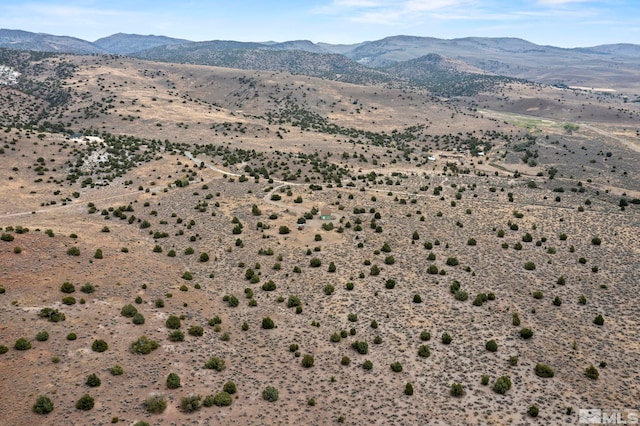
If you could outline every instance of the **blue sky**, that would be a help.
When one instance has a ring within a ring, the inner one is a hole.
[[[579,0],[299,0],[230,0],[222,1],[188,0],[182,1],[150,0],[85,0],[67,1],[45,0],[28,1],[0,0],[0,28],[73,36],[91,41],[117,32],[162,35],[199,41],[220,39],[246,41],[280,41],[302,39],[340,44],[347,44],[401,34],[451,39],[470,36],[489,37],[519,37],[536,43],[565,47],[581,47],[612,43],[640,43],[640,0],[617,0],[601,1]]]

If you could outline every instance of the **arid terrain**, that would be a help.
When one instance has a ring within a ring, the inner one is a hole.
[[[398,424],[543,425],[577,424],[579,408],[640,410],[640,273],[640,102],[640,87],[624,93],[565,88],[508,80],[469,96],[443,98],[423,89],[388,84],[358,85],[287,73],[153,62],[119,56],[4,53],[2,63],[24,77],[0,84],[0,235],[0,346],[1,424],[132,424],[143,421],[153,425],[220,424]],[[54,409],[44,416],[33,409],[39,396],[49,397]],[[141,335],[158,343],[148,354],[134,353]],[[167,407],[152,414],[148,398],[162,393]],[[236,386],[228,406],[218,397],[230,380]],[[192,393],[208,406],[186,408],[183,399]],[[85,393],[95,400],[90,411],[76,408]],[[266,401],[263,393],[268,386],[278,389],[277,401]],[[224,369],[204,367],[213,356],[224,360]],[[179,375],[180,387],[167,387],[169,373]],[[93,373],[101,380],[99,387],[86,384]],[[511,387],[500,393],[503,376],[509,377]],[[99,353],[96,341],[106,341],[107,349]]]

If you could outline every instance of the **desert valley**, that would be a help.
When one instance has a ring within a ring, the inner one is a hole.
[[[542,63],[525,66],[526,51],[498,60],[499,52],[482,62],[444,45],[428,50],[423,40],[394,39],[389,52],[398,52],[398,43],[410,43],[417,57],[392,57],[370,49],[349,54],[292,47],[159,45],[139,54],[128,51],[59,53],[0,49],[0,362],[2,424],[310,424],[545,424],[577,424],[579,409],[640,410],[640,312],[638,302],[640,251],[640,70],[633,54],[611,53],[611,62],[567,55],[557,69]],[[499,40],[484,40],[487,49],[498,51]]]

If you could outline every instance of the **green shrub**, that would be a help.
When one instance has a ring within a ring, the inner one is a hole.
[[[266,282],[261,287],[263,291],[271,291],[276,290],[276,285],[274,281],[270,280]]]
[[[347,356],[343,356],[341,359],[341,365],[346,366],[348,366],[350,363],[351,362],[349,357]]]
[[[0,354],[6,354],[8,352],[9,348],[5,345],[0,345]]]
[[[593,322],[595,324],[599,326],[602,326],[604,323],[604,318],[600,314],[596,316]]]
[[[44,415],[50,413],[54,408],[53,402],[47,396],[41,395],[37,399],[35,403],[32,408],[35,413]]]
[[[138,312],[136,308],[132,305],[130,304],[126,304],[121,310],[121,315],[126,317],[133,318],[134,315]]]
[[[446,264],[449,266],[457,266],[459,263],[458,259],[454,257],[449,257],[448,259],[447,257]]]
[[[185,397],[182,397],[180,401],[180,407],[183,412],[190,413],[198,410],[201,406],[201,396],[193,394],[190,394]]]
[[[442,334],[441,339],[443,344],[447,345],[451,343],[452,339],[452,337],[446,332]]]
[[[423,358],[429,357],[430,355],[430,350],[428,346],[424,345],[420,345],[418,349],[418,355]]]
[[[522,328],[520,331],[520,336],[524,339],[529,339],[533,336],[533,332],[531,329],[527,328]]]
[[[170,315],[167,319],[165,323],[165,326],[170,329],[178,329],[181,327],[181,323],[180,318],[174,315]]]
[[[14,345],[14,348],[21,351],[30,349],[33,347],[32,346],[31,342],[30,342],[24,338],[20,338],[18,339],[17,339]]]
[[[289,346],[290,353],[291,352],[295,352],[299,349],[299,345],[294,343]]]
[[[534,370],[536,375],[543,378],[549,378],[554,377],[554,372],[552,368],[544,364],[540,363],[536,364],[536,365]]]
[[[488,385],[490,377],[486,374],[481,377],[481,384],[485,386]]]
[[[310,261],[310,266],[316,268],[321,266],[321,260],[317,258],[312,258]]]
[[[362,365],[362,368],[365,370],[371,370],[373,368],[373,364],[372,361],[368,360],[365,360]]]
[[[84,394],[76,403],[75,407],[77,409],[86,411],[91,410],[94,406],[94,400],[90,395],[86,394]]]
[[[351,346],[354,350],[355,350],[360,354],[367,354],[368,352],[368,346],[367,342],[363,341],[354,341]]]
[[[422,299],[420,295],[419,294],[415,294],[413,298],[413,302],[416,303],[422,303]]]
[[[334,286],[330,284],[326,284],[323,290],[326,296],[327,295],[331,295],[335,290]]]
[[[513,313],[512,316],[512,325],[517,326],[519,326],[521,323],[518,313]]]
[[[205,407],[210,407],[214,405],[214,396],[212,395],[208,395],[203,399],[202,404]]]
[[[181,380],[179,376],[175,373],[171,372],[167,377],[166,381],[166,385],[168,389],[176,389],[180,387],[181,387]]]
[[[49,339],[49,335],[47,331],[41,331],[36,334],[36,340],[41,342],[46,341]]]
[[[98,376],[94,374],[90,374],[87,378],[85,382],[85,384],[91,387],[98,387],[101,385],[101,381]]]
[[[225,361],[222,359],[216,356],[211,356],[207,362],[205,363],[204,368],[211,369],[215,370],[219,372],[223,371],[226,367]]]
[[[539,410],[537,406],[533,405],[529,407],[527,413],[532,417],[537,417],[539,413]]]
[[[198,337],[203,335],[204,330],[203,327],[195,325],[193,326],[192,326],[188,329],[188,333],[189,335]]]
[[[536,266],[534,262],[526,262],[524,265],[524,269],[527,270],[535,270],[536,268]]]
[[[492,352],[496,352],[498,348],[498,346],[495,340],[492,339],[487,342],[485,346],[488,351]]]
[[[598,379],[599,375],[599,373],[597,369],[592,365],[591,365],[585,369],[585,375],[589,378],[593,380],[594,380]]]
[[[170,331],[169,337],[168,337],[170,341],[175,342],[179,342],[184,341],[184,337],[185,337],[184,333],[180,330],[175,330],[171,332]]]
[[[414,389],[413,391],[413,387],[411,383],[406,383],[405,387],[404,394],[408,396],[413,395]]]
[[[309,368],[313,367],[314,363],[314,358],[312,355],[308,354],[306,354],[303,358],[301,363],[304,368]]]
[[[455,382],[451,384],[450,390],[450,394],[455,397],[463,396],[464,394],[464,389],[462,385]]]
[[[275,328],[275,324],[271,318],[267,317],[264,317],[262,321],[262,328],[265,329],[271,329]]]
[[[78,247],[74,246],[68,249],[66,253],[71,256],[78,256],[80,255],[80,251]]]
[[[385,281],[385,285],[386,289],[392,289],[395,287],[396,283],[397,282],[393,279],[388,279]]]
[[[390,363],[390,367],[393,372],[402,372],[403,368],[401,363],[399,362],[395,362],[391,364]]]
[[[229,394],[234,394],[237,392],[237,388],[234,382],[230,381],[227,381],[223,386],[223,391]]]
[[[274,402],[278,400],[279,394],[278,390],[274,387],[270,386],[268,386],[263,390],[262,395],[263,399],[270,402]]]
[[[67,318],[66,317],[62,312],[60,312],[56,309],[48,308],[48,307],[40,310],[38,316],[42,318],[46,318],[51,322],[58,322],[63,321]]]
[[[496,393],[503,394],[504,394],[511,388],[511,384],[512,384],[509,376],[500,376],[502,377],[498,378],[494,384],[493,389]]]
[[[429,331],[423,330],[420,334],[420,340],[425,341],[427,341],[431,339],[431,335]]]
[[[148,412],[154,414],[158,414],[163,413],[167,406],[167,401],[166,397],[162,394],[154,392],[149,395],[146,399],[144,405]]]
[[[72,296],[67,296],[62,299],[62,303],[66,305],[72,305],[76,304],[76,299]]]
[[[146,336],[142,336],[130,344],[130,352],[134,354],[148,354],[159,347],[157,341],[150,339]]]
[[[95,340],[92,344],[92,350],[95,352],[103,352],[107,350],[108,348],[108,344],[103,340]]]
[[[230,394],[224,391],[217,393],[214,397],[214,401],[213,401],[216,406],[230,406],[232,403],[232,398]]]
[[[353,313],[349,313],[351,314],[348,314],[347,319],[351,322],[356,322],[358,319],[357,314]]]
[[[132,323],[136,325],[141,325],[145,323],[145,319],[143,315],[139,313],[137,313],[133,316]]]
[[[123,374],[124,373],[124,369],[120,365],[116,364],[109,369],[110,373],[114,376],[118,376]]]
[[[288,308],[301,306],[301,302],[299,298],[296,296],[290,295],[287,301],[287,306]]]
[[[69,294],[75,292],[75,287],[72,283],[68,282],[64,282],[61,286],[60,290],[64,293],[68,293]]]

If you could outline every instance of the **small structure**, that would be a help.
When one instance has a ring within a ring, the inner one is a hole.
[[[331,210],[327,208],[323,208],[320,213],[320,219],[323,220],[331,220],[333,219]]]

